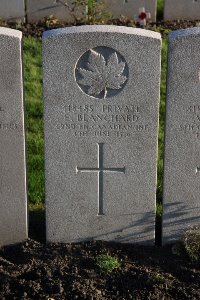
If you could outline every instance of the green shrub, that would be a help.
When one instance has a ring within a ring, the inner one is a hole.
[[[116,269],[120,268],[121,265],[117,258],[114,257],[107,254],[103,254],[96,257],[96,263],[100,270],[100,272],[105,273],[109,273]]]
[[[190,259],[191,260],[195,262],[200,262],[200,226],[196,226],[187,230],[183,238],[183,243],[185,250],[187,254]]]

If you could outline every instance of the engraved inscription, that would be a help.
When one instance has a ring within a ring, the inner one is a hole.
[[[96,168],[84,168],[76,167],[76,173],[89,172],[97,172],[98,174],[98,214],[99,216],[104,215],[104,209],[103,205],[104,197],[103,193],[104,187],[104,183],[103,179],[104,173],[121,173],[125,174],[125,167],[121,168],[105,168],[103,162],[104,164],[104,145],[103,143],[99,143],[97,144],[98,148],[98,167]]]
[[[14,130],[18,128],[18,125],[17,124],[12,122],[8,123],[2,122],[0,119],[0,130]],[[5,112],[5,111],[1,105],[0,106],[0,112],[2,117],[2,113]]]
[[[179,124],[179,129],[186,134],[191,134],[195,136],[196,138],[200,138],[200,105],[189,105],[184,108],[184,112],[185,122]]]
[[[124,87],[128,79],[128,68],[127,64],[125,60],[120,53],[111,48],[106,47],[98,47],[89,50],[81,56],[77,63],[75,70],[75,76],[77,83],[83,92],[90,96],[100,99],[104,99],[109,97],[116,96]]]
[[[122,137],[131,137],[134,133],[139,132],[149,132],[149,124],[144,123],[142,119],[143,113],[138,105],[125,105],[127,104],[119,105],[102,104],[100,103],[97,105],[78,105],[70,104],[65,106],[64,109],[65,114],[64,117],[64,122],[57,125],[57,129],[69,131],[76,137],[80,136],[84,137],[89,136],[104,136],[111,137],[109,136]]]
[[[0,130],[14,130],[18,128],[18,125],[14,123],[0,123]]]

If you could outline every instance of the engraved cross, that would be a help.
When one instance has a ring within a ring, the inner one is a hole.
[[[104,160],[104,144],[102,143],[98,143],[98,167],[96,168],[84,168],[76,167],[76,173],[89,172],[97,172],[98,174],[98,215],[104,215],[103,206],[103,202],[104,198],[103,193],[103,186],[104,184],[103,179],[104,173],[121,173],[125,174],[125,167],[121,168],[105,168],[103,164]]]

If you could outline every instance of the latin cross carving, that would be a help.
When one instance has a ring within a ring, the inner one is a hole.
[[[104,197],[103,193],[104,189],[104,182],[103,178],[105,173],[121,173],[125,174],[125,167],[119,168],[108,168],[104,167],[104,145],[103,143],[99,143],[97,144],[98,148],[98,164],[97,168],[96,168],[76,167],[76,173],[89,173],[93,172],[98,173],[98,215],[104,215],[104,206],[103,208]]]

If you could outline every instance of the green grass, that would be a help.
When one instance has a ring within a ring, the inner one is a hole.
[[[157,3],[157,17],[159,20],[163,19],[163,15],[164,5],[164,0],[158,0]]]
[[[26,121],[27,154],[28,166],[28,195],[30,203],[36,204],[44,201],[44,146],[43,123],[43,115],[42,92],[42,71],[41,44],[41,40],[34,38],[24,38],[24,67],[25,89],[25,99]]]
[[[120,268],[121,265],[118,259],[114,257],[107,254],[103,254],[98,256],[97,256],[95,260],[96,260],[96,263],[101,273],[110,273],[114,270]]]
[[[159,142],[158,155],[158,179],[157,194],[158,202],[161,202],[162,196],[163,175],[163,168],[164,140],[164,133],[165,113],[165,108],[166,88],[166,79],[167,59],[167,40],[163,38],[162,45],[162,65],[161,76],[160,97],[160,108],[159,129],[159,137],[158,144]]]

